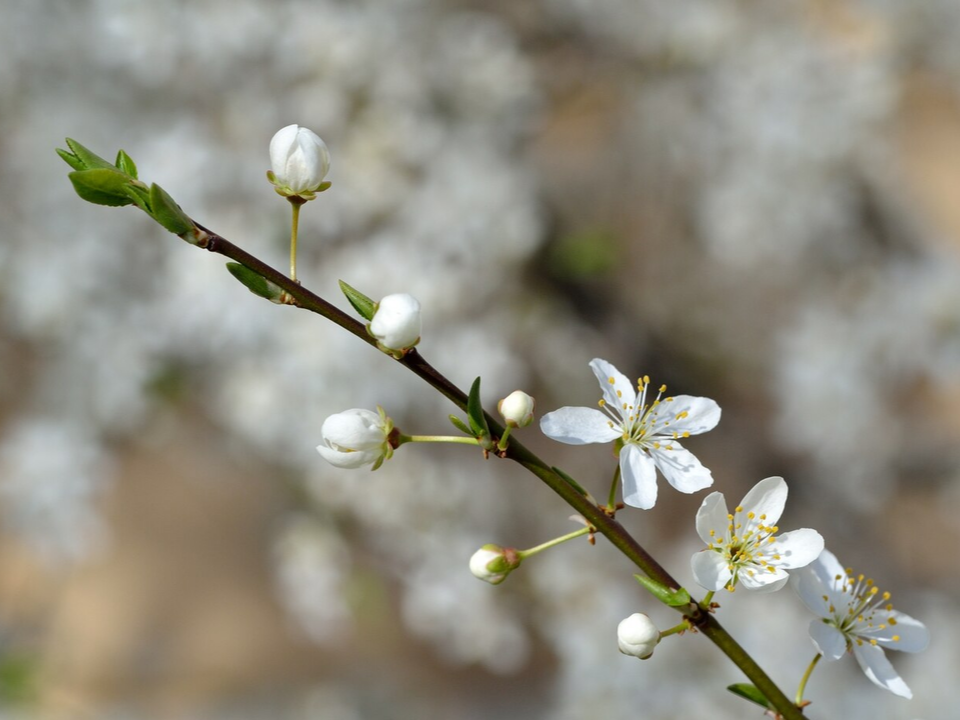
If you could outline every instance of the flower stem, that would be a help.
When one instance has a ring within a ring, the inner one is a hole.
[[[291,199],[292,215],[291,233],[290,254],[290,279],[297,283],[296,270],[296,260],[298,231],[299,215],[302,201]]]
[[[509,437],[511,433],[512,429],[510,426],[507,426],[504,431],[497,445],[498,450],[503,451],[508,447],[509,443]]]
[[[620,479],[620,468],[618,464],[614,473],[610,489],[607,507],[611,513],[616,509],[616,494]]]
[[[587,534],[591,532],[591,527],[584,527],[570,533],[546,542],[527,550],[521,551],[517,553],[522,560],[549,548],[560,544],[567,541]]]
[[[663,631],[660,634],[661,639],[668,636],[681,633],[691,629],[691,625],[689,621],[686,620],[673,627]]]
[[[795,698],[795,703],[799,708],[802,704],[806,685],[814,669],[823,655],[819,652],[812,660],[801,679]]]
[[[398,445],[410,442],[431,443],[443,443],[466,444],[475,446],[479,444],[478,438],[455,436],[427,435],[405,435],[401,433],[398,439]]]
[[[709,591],[705,597],[700,601],[699,606],[705,611],[710,611],[710,605],[714,596],[715,591]]]

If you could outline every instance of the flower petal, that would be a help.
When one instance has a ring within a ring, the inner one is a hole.
[[[729,524],[728,511],[723,494],[719,492],[713,492],[704,499],[696,516],[696,528],[701,540],[707,544],[722,543],[726,538]]]
[[[728,562],[720,553],[710,549],[706,549],[693,554],[691,561],[691,569],[696,582],[702,587],[709,591],[718,591],[725,587],[732,577]]]
[[[876,639],[878,644],[886,648],[906,652],[916,653],[925,649],[929,643],[929,631],[923,623],[903,613],[893,610],[883,616],[887,619],[883,628],[878,628],[872,631],[861,633],[862,637]],[[876,613],[881,614],[882,612],[879,608]]]
[[[366,451],[354,452],[346,452],[337,450],[324,445],[319,445],[316,449],[322,457],[334,466],[347,469],[354,469],[359,468],[376,460],[378,454]]]
[[[854,654],[863,671],[869,679],[877,685],[907,699],[912,698],[912,692],[893,667],[880,647],[865,642],[861,644],[854,642],[853,647]]]
[[[686,432],[692,435],[704,433],[714,428],[719,422],[721,415],[721,409],[715,401],[709,398],[685,395],[674,396],[670,403],[662,402],[658,409],[658,415],[664,415],[667,410],[675,416],[669,420],[668,430],[682,434]]]
[[[823,554],[812,564],[790,573],[791,577],[791,584],[798,595],[810,611],[822,618],[832,617],[829,607],[831,600],[830,591],[816,571],[816,566]]]
[[[672,441],[670,450],[663,446],[659,448],[652,448],[648,451],[659,469],[670,484],[680,492],[693,493],[708,487],[714,483],[710,470],[704,467],[694,455],[679,445],[676,441]]]
[[[752,575],[747,568],[743,568],[737,573],[738,581],[745,589],[762,593],[776,591],[782,588],[789,580],[789,574],[781,568],[768,569],[757,566],[752,568]]]
[[[767,554],[768,558],[772,549],[779,556],[779,560],[769,559],[770,564],[776,567],[792,569],[806,566],[816,560],[823,550],[824,541],[821,535],[815,530],[804,528],[784,533],[776,537],[776,542],[769,546]]]
[[[744,513],[753,512],[755,516],[754,524],[760,522],[761,518],[764,525],[771,526],[775,525],[782,514],[788,494],[787,485],[782,477],[769,477],[757,483],[744,497],[740,505],[744,508]]]
[[[582,407],[564,407],[543,416],[540,421],[541,431],[553,440],[574,445],[609,442],[621,437],[622,432],[619,428],[613,427],[609,418],[600,410]]]
[[[623,500],[625,504],[642,509],[649,509],[655,506],[657,495],[656,468],[654,461],[638,446],[630,444],[622,448],[620,454],[620,464]]]
[[[809,633],[814,644],[827,660],[836,660],[843,656],[847,649],[847,639],[834,625],[828,623],[821,619],[815,619],[810,622]]]
[[[589,366],[597,378],[602,390],[604,398],[608,406],[622,416],[629,414],[629,410],[625,410],[624,405],[628,405],[631,409],[636,406],[638,393],[636,385],[631,381],[609,362],[599,358],[595,358],[590,362]]]

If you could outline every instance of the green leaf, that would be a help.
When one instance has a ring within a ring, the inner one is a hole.
[[[76,192],[82,199],[95,204],[109,206],[121,206],[128,205],[133,202],[125,189],[131,181],[129,176],[110,166],[109,168],[98,168],[71,172],[68,176],[73,185]]]
[[[740,697],[756,704],[768,710],[776,710],[775,706],[771,703],[760,690],[751,684],[745,683],[739,683],[728,686],[727,690]]]
[[[63,158],[77,170],[94,169],[116,169],[115,166],[74,140],[66,137],[66,143],[70,149],[77,164],[67,159],[65,151],[58,150],[59,155]]]
[[[480,399],[480,376],[474,382],[469,393],[467,405],[467,410],[469,423],[474,435],[479,438],[489,437],[490,433]]]
[[[691,600],[689,593],[684,588],[672,589],[653,579],[645,576],[638,575],[634,575],[636,580],[655,597],[663,603],[671,607],[678,607],[689,604]]]
[[[150,207],[149,190],[141,185],[132,183],[125,188],[127,193],[132,199],[143,211],[152,216],[152,212]]]
[[[193,222],[182,210],[168,193],[155,183],[151,185],[149,198],[152,217],[167,230],[177,235],[181,235],[192,230],[194,226]]]
[[[573,478],[554,465],[550,468],[560,477],[578,492],[585,497],[590,497],[590,494]]]
[[[455,427],[466,435],[472,437],[474,436],[474,434],[470,427],[461,419],[457,416],[452,414],[448,416],[451,422]]]
[[[372,321],[375,311],[375,302],[340,279],[339,284],[342,291],[350,303],[362,318],[368,321]]]
[[[137,178],[137,168],[135,163],[126,152],[121,149],[118,152],[115,163],[115,167],[131,176],[135,179]]]
[[[87,169],[83,162],[72,153],[63,149],[57,148],[56,150],[57,154],[75,170],[79,171]]]
[[[281,288],[252,270],[239,263],[231,262],[226,264],[228,271],[254,294],[272,301],[279,304],[283,292]]]

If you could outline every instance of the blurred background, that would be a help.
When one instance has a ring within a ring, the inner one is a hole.
[[[568,509],[531,475],[456,447],[405,447],[377,473],[333,469],[314,452],[323,418],[346,408],[383,406],[407,433],[446,433],[451,405],[380,354],[314,315],[261,301],[232,280],[222,259],[185,245],[138,212],[94,207],[76,198],[54,149],[70,136],[110,159],[121,146],[196,219],[281,269],[286,261],[290,210],[266,182],[267,144],[275,130],[294,122],[316,130],[331,148],[333,188],[301,213],[300,276],[306,285],[344,308],[338,278],[375,297],[409,291],[425,306],[424,356],[463,388],[481,374],[488,408],[518,386],[537,396],[540,414],[564,405],[593,405],[600,394],[586,363],[595,356],[679,393],[715,397],[725,412],[717,430],[688,441],[732,504],[763,476],[786,476],[791,494],[781,528],[816,527],[842,562],[873,577],[900,610],[926,621],[934,639],[925,654],[891,657],[916,696],[907,702],[871,685],[851,658],[818,667],[808,688],[812,717],[930,719],[954,706],[960,659],[959,566],[951,554],[960,539],[960,5],[952,0],[548,0],[508,1],[4,0],[0,33],[0,712],[3,718],[241,719],[730,718],[760,716],[722,688],[743,679],[710,643],[695,635],[669,639],[643,664],[616,652],[616,623],[644,610],[665,628],[677,620],[633,583],[631,566],[605,542],[576,542],[540,555],[495,588],[470,576],[466,561],[483,542],[527,547],[572,530]],[[721,595],[721,620],[790,694],[812,656],[807,612],[789,589],[771,596]],[[689,583],[699,496],[681,496],[662,482],[658,506],[619,517],[681,581]],[[602,497],[614,468],[609,446],[572,448],[545,440],[534,425],[520,438]]]

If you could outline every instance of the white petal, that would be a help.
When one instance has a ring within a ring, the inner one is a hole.
[[[379,454],[365,451],[357,452],[343,452],[320,444],[316,449],[320,453],[322,457],[333,465],[337,467],[348,469],[355,469],[371,463],[375,461]]]
[[[624,417],[627,413],[624,408],[624,403],[632,408],[636,403],[638,394],[636,384],[633,383],[610,363],[602,359],[596,358],[589,364],[601,387],[605,401],[611,409],[615,408],[617,413]]]
[[[761,518],[764,525],[772,526],[776,524],[783,512],[788,492],[786,482],[780,477],[771,477],[760,481],[745,495],[741,503],[745,513],[752,512],[756,515],[754,522],[758,522]]]
[[[654,462],[642,449],[635,445],[629,443],[620,450],[620,464],[623,500],[625,504],[642,509],[650,509],[655,505],[657,497],[656,468]]]
[[[284,127],[275,133],[270,142],[269,147],[269,152],[273,171],[279,177],[285,173],[287,160],[295,147],[295,143],[298,132],[299,126],[295,124]]]
[[[880,647],[865,642],[861,644],[853,643],[854,655],[867,677],[877,685],[907,699],[912,698],[912,692],[893,667]]]
[[[721,414],[721,409],[715,401],[709,398],[684,395],[674,396],[672,401],[668,403],[662,403],[659,408],[659,413],[661,415],[668,411],[675,416],[669,419],[668,429],[682,434],[687,431],[692,435],[700,434],[711,430],[718,424]],[[685,417],[675,417],[683,413],[687,413]]]
[[[364,450],[382,447],[386,439],[379,414],[365,409],[350,409],[327,417],[321,427],[321,435],[327,444],[333,445],[352,450]]]
[[[864,633],[864,637],[874,637],[880,645],[886,648],[906,652],[915,653],[924,650],[929,644],[929,631],[923,623],[905,614],[894,610],[884,615],[882,609],[877,609],[876,614],[886,619],[886,628],[868,633]],[[893,640],[894,636],[898,637],[898,640]]]
[[[826,623],[820,619],[812,620],[809,626],[809,633],[814,644],[827,660],[836,660],[843,656],[847,648],[847,641],[844,635],[833,625]]]
[[[804,567],[816,560],[823,550],[824,542],[822,537],[817,531],[805,528],[784,533],[776,537],[776,542],[767,550],[772,549],[780,556],[779,560],[770,559],[771,564],[778,567],[792,569]]]
[[[704,499],[696,516],[696,526],[699,537],[707,544],[721,543],[725,540],[729,524],[728,511],[723,494],[719,492],[713,492]]]
[[[542,416],[540,423],[541,431],[552,439],[569,444],[577,445],[591,443],[602,443],[609,442],[621,437],[622,431],[616,427],[611,427],[611,421],[604,413],[597,409],[580,407],[564,407]]]
[[[758,567],[754,567],[752,576],[742,568],[738,573],[738,582],[747,590],[763,593],[776,591],[782,588],[789,580],[789,575],[786,571],[776,567],[772,572],[764,568]]]
[[[671,485],[680,492],[693,493],[708,487],[713,484],[713,479],[710,471],[702,465],[694,455],[679,445],[676,441],[671,441],[672,450],[668,450],[664,447],[648,450],[657,466]]]
[[[803,602],[810,611],[822,618],[832,617],[829,609],[830,599],[824,599],[832,597],[822,579],[814,569],[819,559],[813,563],[791,573],[791,584]]]
[[[732,577],[727,561],[721,554],[709,549],[694,553],[691,559],[691,569],[696,582],[702,587],[710,591],[718,591],[725,587]]]

